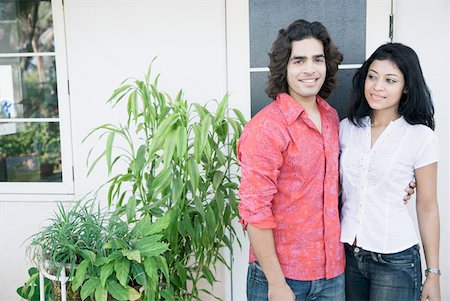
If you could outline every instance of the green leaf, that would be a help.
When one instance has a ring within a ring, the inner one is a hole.
[[[157,273],[158,268],[155,261],[155,257],[146,257],[144,261],[144,269],[145,273],[150,281],[154,284],[157,284],[159,280],[159,277]],[[168,280],[168,275],[165,275]]]
[[[185,212],[182,219],[182,224],[184,228],[193,239],[195,236],[195,231],[192,225],[191,220],[191,219],[188,212]]]
[[[95,301],[107,301],[108,292],[107,292],[106,288],[100,285],[96,287],[95,294]]]
[[[136,198],[133,196],[135,195],[131,195],[126,205],[126,207],[127,219],[129,223],[133,221],[135,217],[136,209]]]
[[[242,125],[246,125],[247,122],[243,114],[237,109],[233,109],[234,112],[238,119]]]
[[[142,266],[135,263],[132,263],[131,268],[132,274],[134,278],[138,283],[144,287],[147,287],[147,281],[146,274],[143,267]]]
[[[137,97],[137,93],[139,93],[135,90],[130,94],[129,101],[131,104],[131,111],[134,121],[136,122],[138,118],[139,112]]]
[[[138,236],[143,236],[143,237],[152,235],[160,232],[164,230],[168,227],[170,220],[170,213],[165,213],[163,217],[159,218],[156,222],[152,223],[151,220],[150,216],[148,214],[141,218],[132,231],[133,235]]]
[[[89,250],[81,250],[82,255],[84,259],[88,259],[91,263],[94,263],[96,260],[96,255],[93,251]]]
[[[215,236],[216,226],[216,219],[213,211],[210,206],[208,208],[206,211],[206,218],[207,228],[209,232],[211,237],[213,237]]]
[[[136,156],[135,161],[134,159],[135,174],[138,175],[140,174],[145,164],[146,160],[146,147],[145,145],[141,145],[138,150]]]
[[[141,254],[139,250],[122,250],[122,254],[127,258],[130,260],[137,261],[135,262],[141,263]]]
[[[213,188],[216,192],[218,188],[222,183],[224,177],[224,173],[221,171],[217,171],[214,173],[213,180]]]
[[[206,116],[202,122],[201,127],[201,140],[200,149],[203,150],[207,141],[209,130],[211,126],[211,123],[212,121],[210,116]]]
[[[168,249],[168,245],[166,243],[160,242],[160,241],[163,236],[164,235],[151,235],[153,236],[148,236],[141,239],[140,239],[135,243],[134,248],[140,251],[142,256],[155,256],[159,255],[163,253]]]
[[[182,196],[184,188],[184,184],[182,178],[177,173],[174,178],[172,182],[172,201],[175,203],[177,203],[180,199]]]
[[[224,118],[225,113],[227,108],[228,108],[228,100],[229,96],[227,93],[223,98],[218,107],[216,111],[216,115],[214,123],[217,124],[219,124]]]
[[[78,266],[74,278],[72,282],[72,291],[74,292],[80,288],[84,281],[86,276],[87,269],[90,264],[90,260],[88,259],[84,259]]]
[[[88,177],[89,176],[99,161],[100,160],[105,156],[106,152],[107,151],[103,151],[93,162],[90,167],[87,173]]]
[[[129,260],[125,258],[121,258],[114,263],[114,270],[116,274],[117,279],[122,286],[125,286],[128,282],[128,277],[130,269],[130,262]]]
[[[200,198],[196,196],[194,199],[194,204],[197,211],[202,217],[204,220],[205,216],[205,212],[203,204]]]
[[[129,286],[126,287],[128,295],[128,300],[132,301],[137,300],[141,297],[141,294],[135,289]]]
[[[111,172],[112,168],[112,149],[115,136],[116,133],[114,132],[110,132],[108,136],[105,148],[106,150],[105,157],[106,155],[106,160],[108,171],[108,176]]]
[[[175,152],[177,138],[176,136],[177,132],[176,131],[172,131],[168,133],[166,138],[164,142],[163,149],[164,150],[163,155],[163,161],[165,168],[169,168],[174,154]]]
[[[221,216],[223,215],[223,213],[225,205],[225,201],[223,192],[219,188],[216,193],[215,198],[218,210],[218,215]]]
[[[98,277],[95,277],[88,279],[84,284],[81,289],[80,294],[81,299],[84,300],[89,296],[95,293],[96,289],[99,285],[99,281],[100,282]]]
[[[132,86],[128,84],[127,85],[123,85],[113,91],[113,93],[110,98],[109,98],[107,102],[109,102],[115,99],[118,95],[127,90]]]
[[[125,301],[128,300],[129,292],[128,294],[128,289],[122,286],[116,281],[112,279],[108,279],[106,283],[106,287],[111,296],[117,300],[121,301]]]
[[[103,265],[100,270],[100,282],[103,287],[105,287],[105,285],[109,276],[113,273],[114,268],[114,264],[115,263],[111,262],[110,263]]]
[[[172,288],[170,287],[160,291],[161,296],[166,300],[171,301],[175,301],[174,297],[174,293]]]
[[[188,169],[189,179],[193,189],[192,193],[195,194],[197,190],[200,179],[200,177],[198,169],[198,165],[196,161],[192,158],[189,158],[188,161]]]
[[[206,279],[210,285],[214,285],[213,284],[215,281],[214,275],[212,273],[209,268],[204,267],[202,271],[203,273],[203,275]]]
[[[175,267],[177,271],[178,276],[179,276],[181,281],[183,285],[184,288],[187,278],[187,274],[185,266],[184,266],[178,261],[175,262]]]
[[[176,132],[177,142],[176,148],[177,150],[177,154],[178,158],[182,159],[187,151],[188,147],[187,129],[183,126],[179,126],[181,127],[178,127]]]

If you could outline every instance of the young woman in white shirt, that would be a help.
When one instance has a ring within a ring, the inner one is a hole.
[[[439,213],[437,199],[437,176],[438,144],[434,129],[434,110],[429,90],[425,82],[417,55],[411,48],[399,43],[389,43],[379,47],[363,65],[353,78],[353,94],[349,117],[340,122],[340,178],[342,186],[341,238],[346,248],[346,300],[379,300],[385,301],[440,300],[439,239]],[[416,181],[416,208],[421,242],[424,250],[426,278],[422,286],[422,273],[419,248],[419,238],[403,201],[404,189],[414,177]]]

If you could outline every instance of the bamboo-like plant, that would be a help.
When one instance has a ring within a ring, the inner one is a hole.
[[[170,222],[162,238],[170,247],[163,255],[168,265],[169,274],[146,275],[149,281],[156,276],[159,284],[153,294],[146,294],[149,300],[199,300],[201,292],[214,296],[212,287],[216,280],[214,273],[214,265],[219,261],[229,268],[229,264],[221,252],[224,247],[232,251],[232,241],[237,238],[231,222],[237,215],[238,165],[236,161],[236,144],[246,120],[238,110],[228,108],[228,93],[220,102],[212,101],[206,105],[190,104],[184,99],[182,90],[173,98],[158,89],[159,74],[152,82],[150,66],[144,80],[129,79],[124,82],[113,93],[108,102],[115,106],[122,102],[126,102],[127,120],[125,124],[104,124],[94,129],[85,139],[93,135],[106,142],[104,147],[97,156],[92,155],[98,150],[98,144],[91,149],[88,157],[89,173],[95,169],[99,160],[105,160],[108,172],[112,176],[106,185],[108,189],[108,203],[124,216],[131,224],[144,215],[149,216],[152,222],[157,221],[165,213],[170,212]],[[203,278],[211,285],[211,289],[200,289],[198,284]],[[126,170],[116,171],[118,162],[125,162]],[[207,108],[215,103],[215,111]]]

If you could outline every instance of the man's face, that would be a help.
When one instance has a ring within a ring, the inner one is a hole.
[[[322,42],[314,38],[309,38],[298,41],[293,41],[291,55],[287,67],[287,75],[288,89],[290,96],[294,98],[297,102],[314,101],[324,82],[326,74],[326,65],[323,46]]]

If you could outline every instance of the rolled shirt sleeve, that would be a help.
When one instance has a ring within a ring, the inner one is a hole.
[[[277,225],[272,212],[272,203],[274,196],[277,192],[277,179],[283,162],[282,147],[280,142],[280,138],[276,136],[276,131],[270,131],[264,128],[264,124],[260,124],[257,120],[252,124],[248,124],[238,144],[238,159],[241,166],[241,179],[239,193],[241,201],[239,205],[239,210],[241,217],[241,222],[244,227],[249,223],[257,228],[268,229],[274,229]]]

